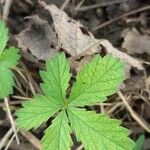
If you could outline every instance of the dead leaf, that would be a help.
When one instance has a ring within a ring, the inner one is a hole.
[[[80,23],[71,18],[63,11],[59,9],[54,5],[47,5],[45,2],[41,1],[39,3],[43,8],[49,12],[53,20],[55,31],[57,32],[59,40],[63,49],[69,54],[74,57],[75,56],[77,56],[83,53],[90,48],[92,50],[90,51],[96,52],[100,50],[100,47],[98,46],[95,47],[95,46],[98,41],[89,31],[87,31],[85,27]]]
[[[131,66],[129,67],[134,67],[140,70],[144,70],[144,68],[141,62],[125,53],[118,50],[117,48],[113,47],[113,45],[107,40],[100,40],[100,44],[103,45],[104,48],[105,46],[107,53],[110,53],[114,55],[114,56],[119,58],[123,61],[124,61],[125,64]]]
[[[82,24],[72,19],[63,11],[59,9],[54,5],[47,5],[45,2],[41,1],[39,3],[41,7],[47,11],[48,11],[53,20],[54,24],[55,31],[57,32],[59,41],[60,42],[63,49],[72,56],[74,57],[91,55],[97,52],[100,52],[102,47],[99,45],[101,45],[106,48],[107,53],[110,53],[117,57],[118,57],[124,61],[128,66],[127,67],[127,72],[129,72],[129,68],[134,67],[142,71],[143,67],[140,61],[137,60],[127,54],[120,51],[114,47],[112,45],[108,40],[100,40],[95,38],[92,33],[91,33],[84,28]],[[81,66],[79,64],[75,67],[78,71],[77,66]]]
[[[126,49],[127,50],[129,54],[136,54],[134,53],[140,54],[145,53],[143,52],[150,54],[150,36],[145,34],[146,35],[141,35],[134,27],[133,29],[127,32],[124,38],[124,41],[122,47]]]
[[[44,2],[43,1],[39,1],[39,6],[41,10],[39,13],[39,17],[43,19],[38,20],[25,31],[19,35],[20,45],[22,48],[24,44],[25,46],[26,47],[22,49],[30,49],[32,53],[32,54],[41,59],[45,59],[45,57],[47,58],[55,53],[56,51],[55,49],[59,47],[72,56],[70,61],[76,65],[73,65],[75,70],[79,70],[84,62],[89,61],[88,56],[91,55],[93,56],[96,53],[100,53],[100,52],[103,47],[106,49],[106,53],[110,53],[124,61],[126,65],[126,71],[127,77],[130,77],[130,68],[133,67],[138,68],[136,69],[142,70],[143,68],[142,63],[129,55],[120,51],[114,47],[112,45],[108,40],[96,39],[93,35],[93,34],[86,30],[82,24],[72,19],[63,11],[59,9],[54,5],[48,5]],[[81,57],[85,59],[84,60],[76,61],[77,59]],[[56,33],[52,30],[51,25],[52,27],[52,22]],[[54,45],[54,48],[53,48],[49,45]],[[46,36],[43,36],[43,32],[44,34]],[[40,33],[38,32],[40,29]],[[58,35],[58,40],[57,38]]]
[[[37,16],[35,16],[30,18],[31,22],[30,26],[26,29],[24,30],[16,36],[16,38],[18,42],[18,47],[19,47],[25,52],[27,52],[27,50],[30,50],[33,55],[39,59],[44,60],[52,56],[53,56],[53,54],[57,52],[56,49],[56,48],[58,44],[58,40],[55,31],[51,28],[47,22],[41,19]]]

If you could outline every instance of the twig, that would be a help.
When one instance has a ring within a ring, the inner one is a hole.
[[[122,100],[124,104],[128,110],[135,121],[144,129],[149,133],[150,133],[150,128],[147,122],[138,115],[130,106],[127,101],[127,100],[121,92],[119,90],[118,94],[119,96]]]
[[[19,140],[15,126],[13,118],[11,114],[11,113],[8,102],[8,98],[6,97],[5,96],[4,100],[6,107],[7,113],[10,120],[10,122],[14,132],[16,138],[17,144],[20,144]]]
[[[70,1],[71,0],[65,0],[61,7],[61,10],[64,10]]]
[[[9,13],[12,2],[12,0],[5,0],[5,3],[3,11],[3,19],[6,20],[7,20]]]
[[[12,142],[15,137],[15,133],[14,133],[8,142],[4,150],[8,150]],[[17,129],[17,133],[19,130],[20,129]]]
[[[35,87],[38,93],[42,93],[42,91],[37,83],[33,78],[31,74],[29,73],[28,69],[24,63],[22,62],[20,62],[20,63],[25,71],[26,73],[27,71],[27,76],[29,83],[28,83],[30,87],[31,91],[33,94],[34,96],[35,94],[35,90],[34,89]],[[34,85],[34,86],[33,87],[33,85]]]
[[[13,129],[12,126],[9,130],[1,140],[0,143],[0,150],[3,148],[10,137],[13,133]]]
[[[10,96],[15,99],[24,100],[30,100],[32,98],[26,97],[15,95]],[[13,102],[10,104],[15,104]]]
[[[120,3],[127,1],[128,0],[112,0],[114,1],[107,2],[103,2],[101,3],[88,6],[84,6],[79,8],[78,11],[88,11],[92,9],[100,8],[101,7],[106,7],[106,6]]]
[[[80,146],[75,149],[77,150],[82,150],[83,149],[83,145],[80,145]]]
[[[81,0],[77,5],[74,10],[73,15],[73,16],[76,15],[77,12],[85,1],[86,0]]]
[[[119,103],[119,101],[117,104],[113,106],[110,110],[107,111],[107,115],[108,113],[109,115],[113,113],[116,109],[122,105],[122,102]]]
[[[21,130],[20,131],[20,132],[28,141],[34,145],[34,147],[37,147],[35,148],[40,149],[41,147],[39,139],[36,138],[31,132],[27,131],[26,132]]]
[[[140,12],[147,10],[149,10],[150,9],[150,5],[146,6],[145,6],[137,9],[124,14],[113,19],[103,23],[102,24],[95,27],[94,27],[92,31],[94,32],[104,27],[109,25],[110,24],[115,22],[121,19],[129,16],[137,13]]]

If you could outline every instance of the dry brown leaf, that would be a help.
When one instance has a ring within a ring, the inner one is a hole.
[[[104,46],[106,49],[107,53],[110,53],[114,55],[114,56],[119,58],[123,61],[124,61],[125,64],[131,67],[134,67],[140,70],[144,70],[144,68],[141,62],[125,53],[118,50],[117,48],[113,47],[113,45],[107,40],[100,40],[100,44]]]
[[[140,70],[144,69],[143,68],[141,62],[132,57],[127,54],[120,51],[114,47],[112,45],[108,40],[100,40],[95,38],[92,33],[91,33],[84,28],[82,24],[72,19],[63,11],[59,9],[54,5],[47,5],[45,2],[41,1],[40,0],[39,5],[46,11],[50,13],[48,14],[52,17],[54,25],[55,31],[56,31],[58,35],[59,41],[61,44],[62,49],[63,49],[72,56],[77,58],[79,56],[87,55],[91,55],[97,52],[100,52],[101,50],[101,45],[106,48],[107,53],[110,53],[117,57],[118,57],[124,61],[127,65],[127,70],[126,70],[129,74],[129,68],[134,67]],[[79,62],[78,64],[76,67],[77,71],[78,70],[77,67],[78,66],[80,67]]]
[[[58,40],[56,34],[52,28],[51,28],[47,22],[41,19],[37,16],[35,16],[30,18],[31,22],[30,26],[26,29],[24,30],[16,36],[16,38],[18,42],[18,47],[19,47],[25,52],[27,52],[27,50],[30,50],[33,55],[39,59],[44,60],[50,57],[55,53],[56,53],[56,48],[58,44]]]
[[[89,31],[87,31],[83,25],[73,19],[72,19],[63,11],[59,9],[54,5],[47,5],[45,2],[41,1],[40,0],[40,5],[46,10],[48,10],[53,20],[55,31],[56,31],[58,35],[59,41],[61,44],[63,49],[72,56],[77,56],[83,53],[90,48],[91,50],[91,51],[95,52],[99,51],[100,47],[94,45],[96,45],[98,41]]]
[[[29,49],[33,53],[32,54],[41,59],[45,59],[45,57],[47,58],[55,53],[56,51],[55,49],[59,47],[72,56],[73,60],[76,60],[76,58],[81,58],[81,56],[93,55],[94,54],[98,52],[99,53],[100,52],[102,47],[105,47],[106,51],[123,60],[127,65],[126,70],[128,78],[130,76],[129,73],[131,67],[134,67],[140,70],[144,69],[141,63],[141,62],[132,57],[127,54],[120,51],[114,47],[112,45],[108,40],[96,39],[93,35],[93,34],[88,31],[84,28],[82,24],[72,19],[63,11],[59,9],[54,5],[48,5],[44,2],[43,1],[39,1],[39,5],[41,10],[39,13],[40,18],[42,18],[35,23],[25,31],[19,35],[18,41],[20,42],[19,45],[24,49]],[[75,68],[76,70],[80,70],[79,69],[86,58],[85,57],[83,62],[82,60],[78,63],[76,63]],[[41,32],[35,33],[40,30],[45,33],[45,37],[43,36],[42,38]],[[53,29],[52,31],[51,25],[52,26],[51,22],[52,20],[54,28],[56,32],[56,34]],[[32,30],[37,26],[38,24],[38,30]],[[51,44],[54,45],[54,48],[51,47]],[[52,18],[50,22],[48,20]],[[55,34],[59,37],[57,38]],[[24,46],[25,48],[22,47]]]
[[[146,35],[141,35],[134,27],[132,30],[127,32],[124,38],[124,41],[122,47],[126,49],[127,50],[129,54],[134,54],[136,53],[141,54],[145,52],[146,53],[150,54],[150,36]]]

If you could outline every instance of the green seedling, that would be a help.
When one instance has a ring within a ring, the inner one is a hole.
[[[19,61],[20,55],[18,53],[18,49],[13,47],[7,48],[6,49],[6,45],[8,41],[8,30],[5,25],[5,24],[1,19],[0,22],[0,100],[4,100],[10,121],[13,128],[14,132],[16,132],[15,129],[14,122],[13,124],[13,119],[11,115],[8,103],[8,99],[7,97],[11,94],[13,94],[13,86],[15,85],[14,78],[13,80],[14,75],[11,69],[13,69],[18,63],[18,59]],[[16,138],[19,144],[19,141],[16,134]]]
[[[116,92],[121,82],[125,79],[124,74],[124,66],[119,59],[115,58],[111,55],[107,55],[103,58],[98,55],[94,57],[92,61],[84,66],[79,72],[76,77],[76,81],[74,83],[70,93],[66,92],[69,86],[69,82],[71,77],[70,70],[70,66],[68,61],[66,58],[64,53],[60,53],[55,55],[54,57],[46,62],[46,71],[41,71],[40,73],[43,83],[41,83],[41,87],[44,93],[43,95],[37,95],[29,101],[27,101],[22,104],[23,108],[17,111],[17,123],[18,127],[28,130],[32,128],[38,128],[42,123],[47,121],[51,117],[56,116],[53,120],[51,125],[46,129],[45,134],[41,141],[42,150],[70,150],[73,145],[72,139],[70,135],[71,133],[75,133],[77,140],[83,144],[85,150],[133,150],[134,146],[134,142],[127,136],[130,134],[129,130],[120,126],[121,121],[110,118],[104,114],[97,114],[93,111],[87,111],[84,106],[91,106],[95,104],[100,102],[104,102],[107,98],[107,96],[111,95]]]

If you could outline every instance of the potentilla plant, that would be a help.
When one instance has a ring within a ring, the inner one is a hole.
[[[0,20],[0,100],[4,100],[10,121],[14,131],[16,134],[15,128],[13,121],[13,119],[11,115],[8,103],[8,99],[7,97],[11,94],[13,94],[13,86],[15,85],[14,78],[13,80],[14,75],[11,69],[13,69],[18,63],[18,59],[19,61],[20,55],[18,53],[18,49],[14,47],[6,48],[6,45],[8,41],[8,30],[5,25],[4,21]],[[16,138],[19,144],[19,141],[17,135],[16,136]]]
[[[69,98],[66,97],[66,92],[69,86],[69,82],[71,78],[70,67],[68,60],[66,58],[64,53],[59,53],[52,58],[46,62],[46,71],[40,71],[40,73],[43,83],[41,83],[41,87],[43,91],[44,95],[36,94],[34,98],[21,104],[24,107],[17,111],[17,123],[18,127],[28,130],[34,128],[38,128],[42,123],[47,121],[50,117],[54,117],[51,125],[46,129],[45,134],[41,141],[42,150],[70,150],[73,145],[72,139],[70,135],[71,133],[75,133],[77,140],[83,144],[85,150],[132,150],[134,146],[134,142],[127,136],[130,134],[129,130],[125,128],[120,126],[121,121],[114,119],[109,118],[106,114],[98,114],[93,111],[87,111],[84,106],[91,106],[97,103],[106,101],[107,97],[112,94],[117,92],[119,86],[125,78],[124,73],[124,65],[119,59],[115,58],[111,55],[106,55],[103,59],[100,55],[96,55],[90,63],[84,65],[84,66],[79,72],[76,77],[76,80],[73,85]]]

